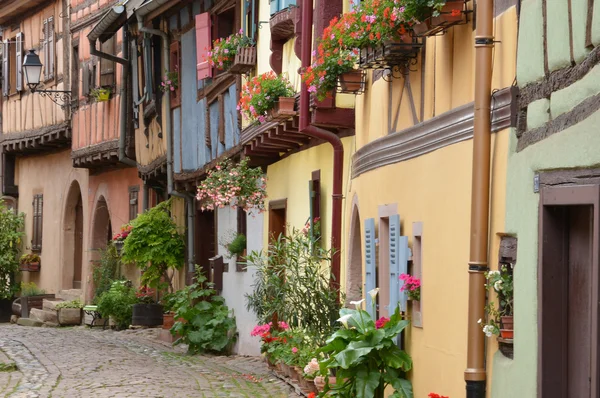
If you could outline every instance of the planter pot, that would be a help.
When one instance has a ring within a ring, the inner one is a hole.
[[[323,391],[325,387],[325,378],[321,376],[317,376],[314,380],[314,384],[316,388],[319,392]],[[336,382],[336,377],[329,377],[329,384],[330,386],[335,384]]]
[[[96,97],[96,101],[99,102],[104,102],[109,100],[111,92],[109,91],[111,90],[104,89],[100,89],[97,94]]]
[[[503,329],[508,330],[513,330],[513,316],[502,316],[501,318],[501,322]]]
[[[278,109],[280,113],[294,113],[295,102],[295,98],[293,97],[279,97],[279,109]]]
[[[443,6],[439,16],[431,18],[431,24],[435,26],[455,22],[461,22],[464,17],[463,9],[464,11],[464,1],[460,0],[450,0]]]
[[[430,20],[429,18],[424,21],[423,22],[412,25],[412,28],[414,33],[419,36],[426,34],[431,28],[430,24]]]
[[[21,308],[21,317],[28,318],[31,310],[33,308],[39,309],[43,309],[43,299],[54,299],[56,295],[52,294],[45,294],[41,295],[21,297],[21,302],[20,300]]]
[[[256,63],[256,47],[240,47],[237,51],[233,64],[229,70],[230,73],[235,74],[244,74],[249,72],[255,67]]]
[[[79,308],[60,308],[57,315],[58,317],[58,322],[60,326],[67,325],[80,325],[82,316],[81,314],[82,310]]]
[[[317,394],[319,391],[318,392],[316,385],[315,387],[314,379],[309,379],[302,377],[300,377],[301,388],[304,393],[308,395],[308,394],[313,393]]]
[[[301,369],[298,367],[291,367],[291,377],[295,382],[300,383],[300,382],[302,379],[301,374],[302,376],[302,369]]]
[[[163,321],[162,328],[167,330],[171,329],[174,324],[175,321],[174,316],[175,314],[172,312],[168,312],[163,314]]]
[[[109,327],[114,328],[118,325],[117,324],[113,316],[109,316],[109,323],[108,321]]]
[[[363,85],[363,72],[358,70],[346,72],[339,76],[339,81],[342,94],[343,93],[351,93],[356,94],[362,91]]]
[[[40,270],[40,262],[34,262],[32,263],[28,263],[20,264],[19,269],[20,271],[33,272],[39,272]]]
[[[513,339],[514,337],[514,331],[512,330],[501,329],[500,332],[501,337],[504,339]]]
[[[375,48],[367,47],[360,50],[359,68],[364,69],[391,69],[395,67],[404,68],[410,64],[410,62],[417,58],[422,46],[421,42],[405,33],[400,40],[394,41],[385,41]]]
[[[132,310],[132,325],[143,326],[161,326],[163,323],[163,309],[162,305],[158,304],[134,304]]]
[[[113,241],[113,244],[116,250],[118,255],[121,255],[122,250],[124,246],[124,241]]]

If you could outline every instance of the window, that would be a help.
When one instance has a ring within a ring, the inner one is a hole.
[[[44,56],[44,77],[46,81],[54,78],[55,58],[55,54],[54,27],[54,21],[53,17],[49,17],[43,21],[43,40],[42,45]]]
[[[8,91],[10,95],[17,93],[16,86],[17,79],[16,70],[16,45],[13,43],[9,43],[8,48],[8,71],[9,77],[8,75],[9,80],[8,85],[9,91]],[[15,40],[13,37],[12,41],[14,42]]]
[[[270,5],[271,15],[272,15],[278,12],[287,8],[292,5],[296,5],[296,0],[270,0]]]
[[[22,68],[23,63],[24,51],[23,47],[24,41],[24,34],[19,32],[16,36],[16,40],[15,47],[16,47],[15,54],[15,76],[16,80],[15,85],[15,91],[19,92],[23,90],[23,66]]]
[[[242,234],[248,238],[247,229],[247,216],[246,212],[243,208],[239,207],[237,209],[237,233]],[[236,265],[236,272],[246,272],[247,270],[246,264],[238,262]],[[248,245],[246,242],[246,248]],[[240,260],[243,261],[245,260]]]
[[[210,66],[206,57],[207,51],[212,47],[212,41],[218,38],[225,38],[236,32],[235,20],[236,22],[235,11],[235,7],[231,7],[226,10],[214,15],[206,12],[195,16],[196,42],[197,70],[197,80],[201,80],[212,77],[226,71],[218,71]]]
[[[9,96],[10,77],[10,73],[9,50],[10,46],[8,38],[3,41],[2,56],[2,91],[4,96]]]
[[[32,205],[33,209],[33,219],[32,238],[31,245],[32,251],[40,252],[42,249],[42,241],[43,219],[43,194],[36,194],[34,196]]]
[[[170,44],[170,49],[169,70],[172,72],[177,72],[178,74],[179,83],[176,90],[170,92],[171,100],[171,108],[180,106],[181,86],[182,82],[181,77],[181,72],[179,68],[180,64],[181,55],[180,54],[180,41],[175,41]]]
[[[422,246],[423,222],[413,222],[413,237],[412,260],[412,269],[410,274],[417,278],[421,279],[421,286],[422,284]],[[421,301],[411,300],[412,312],[412,326],[422,328],[423,326],[422,310]]]
[[[138,200],[140,187],[138,186],[130,186],[129,189],[129,221],[130,221],[136,218],[138,214]]]
[[[71,91],[74,93],[72,97],[72,103],[74,106],[78,106],[79,96],[79,45],[74,45],[72,51],[72,61],[71,84]]]
[[[257,41],[258,15],[258,10],[259,0],[244,0],[243,21],[243,25],[242,27],[247,36]]]
[[[109,86],[113,86],[115,82],[115,62],[104,58],[100,58],[100,86],[103,87]],[[107,54],[115,55],[115,36],[111,36],[107,41],[101,44],[101,51]]]

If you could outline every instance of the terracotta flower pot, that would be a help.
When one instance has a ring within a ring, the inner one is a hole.
[[[302,377],[301,378],[301,387],[302,391],[306,394],[315,393],[315,394],[319,392],[314,382],[314,379],[309,379]]]
[[[316,389],[320,392],[324,391],[325,385],[325,378],[321,376],[317,376],[316,378],[315,376],[314,382]],[[330,386],[336,383],[336,377],[329,377],[329,384]]]
[[[513,330],[513,316],[502,316],[501,319],[501,321],[503,329],[508,330]]]
[[[513,339],[514,337],[514,331],[512,330],[501,329],[500,332],[501,337],[505,339]]]
[[[162,328],[168,330],[174,325],[175,320],[174,319],[174,315],[176,315],[172,312],[168,312],[163,314],[163,323]]]
[[[340,85],[343,92],[347,92],[356,93],[360,91],[362,87],[362,72],[357,70],[346,72],[340,75],[339,78]]]
[[[278,109],[280,113],[292,113],[294,112],[295,102],[295,98],[293,97],[279,97],[279,109]]]
[[[419,23],[415,23],[415,24],[411,26],[413,30],[416,35],[420,35],[424,34],[431,29],[430,22],[429,18]]]
[[[450,0],[443,6],[439,16],[431,18],[432,25],[440,25],[444,23],[459,22],[463,20],[464,1],[460,0]]]

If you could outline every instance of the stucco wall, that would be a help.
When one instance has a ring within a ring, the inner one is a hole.
[[[72,251],[67,250],[63,247],[64,225],[66,200],[71,186],[75,181],[81,188],[84,215],[89,211],[89,205],[87,199],[88,173],[87,169],[73,169],[69,150],[54,154],[41,156],[34,156],[17,159],[16,183],[19,187],[18,210],[26,214],[24,248],[28,252],[31,244],[33,225],[33,211],[32,207],[33,195],[38,194],[43,194],[43,215],[41,265],[41,271],[37,273],[22,272],[23,281],[32,281],[50,293],[55,293],[62,289],[70,289],[72,286],[62,279],[63,274],[72,271],[63,269],[66,256],[73,256]],[[87,233],[89,225],[89,218],[84,217],[84,235],[83,242],[84,264],[87,245]],[[88,277],[83,268],[83,278]]]

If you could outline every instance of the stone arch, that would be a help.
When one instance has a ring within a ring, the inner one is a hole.
[[[83,201],[80,184],[76,179],[71,184],[67,193],[63,218],[63,255],[61,279],[61,289],[81,289],[83,277],[83,252],[84,218]]]
[[[362,251],[362,236],[361,221],[357,196],[355,195],[353,199],[350,226],[350,230],[348,254],[348,265],[346,275],[346,298],[348,302],[362,299],[363,295],[363,269],[362,264],[363,260]]]
[[[93,275],[93,269],[95,264],[97,264],[101,256],[101,250],[105,249],[111,239],[112,231],[110,214],[108,204],[103,194],[101,195],[96,200],[92,217],[92,222],[91,226],[89,260],[90,258],[89,271],[88,275]],[[94,293],[94,285],[91,279],[88,284],[87,295],[88,300],[92,300]]]

